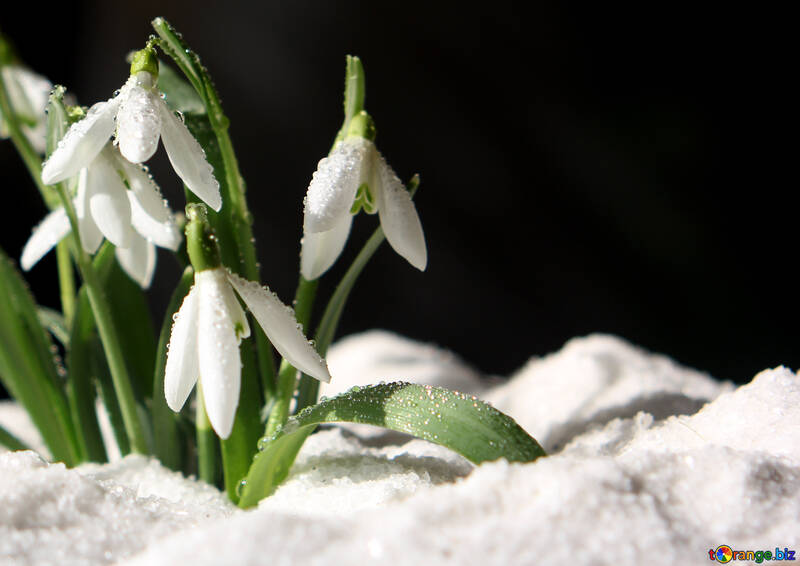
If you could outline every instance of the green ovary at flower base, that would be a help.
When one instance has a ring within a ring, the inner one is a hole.
[[[187,210],[187,248],[195,271],[195,282],[175,317],[171,332],[164,377],[165,398],[171,409],[177,412],[181,409],[198,379],[202,381],[202,390],[206,411],[211,425],[221,438],[227,438],[231,433],[240,392],[241,364],[238,344],[251,333],[247,319],[235,295],[241,298],[279,353],[295,367],[324,382],[331,380],[327,366],[299,328],[292,309],[281,302],[273,292],[257,283],[239,277],[222,266],[216,241],[208,225],[203,205],[188,205]]]

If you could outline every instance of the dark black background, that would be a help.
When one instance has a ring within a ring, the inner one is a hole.
[[[725,379],[747,381],[759,370],[777,365],[800,366],[796,265],[795,155],[781,138],[791,138],[788,78],[794,72],[781,13],[731,12],[731,8],[663,3],[628,5],[597,3],[511,4],[331,2],[145,2],[76,2],[48,12],[33,2],[19,18],[2,17],[0,28],[13,39],[25,61],[54,82],[66,84],[84,105],[108,98],[127,79],[126,52],[144,46],[152,17],[162,14],[179,29],[210,70],[221,93],[254,215],[263,279],[287,302],[296,282],[303,195],[318,160],[326,154],[340,123],[344,54],[360,54],[367,72],[367,108],[378,124],[377,145],[403,179],[419,171],[423,181],[416,200],[428,241],[429,269],[422,275],[384,245],[362,277],[339,329],[342,334],[381,327],[451,349],[486,372],[508,375],[532,356],[555,351],[570,337],[607,331]],[[15,258],[45,209],[9,142],[0,144],[3,202],[0,245]],[[41,302],[56,306],[54,261],[49,257],[30,273],[31,287]],[[161,255],[152,297],[154,308],[162,310],[178,272],[167,255]],[[358,216],[349,251],[323,281],[332,284],[376,224],[376,217]],[[155,176],[175,208],[183,206],[178,179],[168,169],[161,149],[154,165]]]

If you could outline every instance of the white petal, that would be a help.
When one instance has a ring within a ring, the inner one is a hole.
[[[118,159],[118,164],[122,167],[131,190],[127,193],[130,201],[131,209],[131,224],[137,232],[158,246],[173,250],[177,250],[182,240],[182,236],[171,211],[166,201],[161,194],[160,190],[146,170],[140,165],[131,163],[124,159]]]
[[[23,249],[21,257],[20,264],[23,270],[28,271],[51,249],[62,239],[69,233],[71,229],[68,217],[64,208],[58,208],[49,213],[35,229]]]
[[[10,104],[17,114],[27,120],[36,121],[45,121],[45,110],[50,92],[53,88],[51,83],[45,78],[24,67],[17,65],[10,65],[3,68],[3,72]]]
[[[123,156],[128,160],[134,163],[140,163],[149,159],[156,151],[161,130],[161,118],[157,108],[160,101],[155,93],[136,84],[128,84],[117,117],[116,141]]]
[[[194,277],[198,288],[198,353],[205,406],[210,423],[220,438],[228,438],[232,429],[240,392],[241,368],[239,343],[229,307],[231,302],[227,295],[232,293],[224,272],[221,268],[199,271]]]
[[[247,306],[279,353],[295,367],[305,373],[321,381],[329,382],[331,378],[326,364],[303,334],[291,308],[282,303],[278,297],[268,289],[262,287],[257,283],[249,281],[229,272],[227,278]]]
[[[45,110],[52,85],[47,79],[21,66],[13,65],[2,68],[5,80],[10,104],[16,113],[28,121],[32,121],[36,125],[23,124],[21,128],[23,133],[37,152],[41,154],[45,152],[46,141]]]
[[[306,280],[312,280],[317,278],[330,268],[339,256],[347,240],[352,223],[352,215],[348,213],[342,217],[338,223],[329,231],[317,233],[306,232],[301,241],[301,272]]]
[[[46,184],[50,185],[75,175],[83,168],[88,166],[107,143],[114,130],[114,118],[120,103],[119,96],[104,102],[97,103],[89,110],[86,117],[71,126],[49,159],[44,163],[42,171],[42,181]]]
[[[196,285],[190,289],[179,310],[173,317],[173,321],[165,366],[164,387],[166,402],[171,409],[176,412],[180,411],[199,377],[198,338],[198,290]]]
[[[158,222],[150,215],[149,211],[145,210],[137,198],[132,191],[128,191],[128,195],[131,208],[131,223],[135,232],[154,244],[175,251],[178,249],[182,240],[182,235],[172,216],[166,222]]]
[[[142,209],[156,222],[165,222],[171,219],[172,213],[159,188],[147,171],[143,166],[132,163],[124,159],[120,159],[116,161],[121,166],[128,181],[130,188],[135,195]]]
[[[80,171],[78,182],[78,186],[77,195],[74,201],[76,212],[78,218],[79,232],[82,247],[88,254],[94,254],[102,243],[103,239],[103,234],[97,226],[92,217],[89,211],[89,201],[90,193],[88,187],[88,169],[85,168]]]
[[[202,148],[179,118],[169,110],[164,100],[159,99],[158,107],[162,122],[162,139],[170,161],[176,173],[191,191],[217,212],[221,209],[222,203],[219,184],[215,178],[212,167],[208,162]]]
[[[117,259],[125,272],[144,289],[149,288],[153,277],[156,261],[156,253],[155,246],[144,238],[135,233],[131,237],[130,245],[126,248],[115,248],[115,254]]]
[[[328,157],[322,159],[314,173],[304,201],[304,233],[324,232],[332,229],[336,223],[340,223],[343,216],[349,214],[358,188],[363,181],[365,168],[370,154],[374,149],[373,143],[360,137],[337,143]]]
[[[105,237],[117,247],[128,247],[132,233],[131,224],[131,209],[126,188],[119,175],[105,155],[100,155],[92,163],[88,169],[86,182],[91,214],[93,219]]]
[[[424,271],[427,263],[427,253],[424,235],[419,217],[408,192],[400,180],[381,155],[376,153],[370,184],[378,209],[381,225],[388,241],[398,254],[403,257],[419,270]]]

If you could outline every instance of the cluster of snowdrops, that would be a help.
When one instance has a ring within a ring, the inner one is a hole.
[[[0,134],[14,142],[49,210],[24,247],[19,262],[25,272],[55,248],[61,303],[60,311],[38,306],[11,261],[2,253],[0,301],[0,380],[35,422],[52,456],[70,465],[107,459],[111,448],[99,429],[98,413],[107,412],[118,451],[155,454],[164,464],[225,488],[231,499],[246,507],[269,495],[285,477],[304,440],[319,424],[338,421],[367,422],[442,443],[476,462],[503,457],[526,462],[544,454],[538,444],[510,419],[473,398],[441,389],[401,383],[375,385],[318,403],[317,382],[331,379],[324,357],[357,276],[384,240],[414,267],[424,271],[427,261],[425,238],[413,200],[419,178],[404,185],[375,147],[375,124],[364,108],[364,72],[359,58],[347,56],[343,123],[328,154],[314,172],[305,197],[299,281],[293,310],[261,283],[244,187],[219,97],[206,69],[180,36],[164,19],[153,20],[156,35],[130,57],[130,76],[111,98],[86,108],[72,102],[67,92],[24,66],[8,41],[0,35]],[[347,271],[319,319],[313,343],[302,332],[310,326],[318,281],[338,259],[347,242],[353,219],[361,210],[379,216],[380,224]],[[170,250],[185,268],[157,336],[141,295],[153,282],[157,246]],[[174,213],[144,164],[155,154],[160,140],[186,191],[185,214]],[[0,441],[12,448],[26,447],[0,425]],[[53,359],[53,339],[64,359]]]

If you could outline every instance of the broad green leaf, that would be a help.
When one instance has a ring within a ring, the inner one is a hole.
[[[97,375],[99,365],[99,371],[109,371],[104,367],[105,357],[99,341],[85,288],[79,291],[76,311],[70,333],[70,346],[66,358],[69,377],[67,391],[69,402],[81,445],[84,460],[99,462],[107,462],[107,454],[100,430],[96,411],[97,383],[100,379]],[[99,357],[101,364],[95,363]]]
[[[4,252],[0,249],[0,380],[12,396],[24,407],[39,430],[46,445],[55,459],[70,465],[76,464],[81,457],[66,399],[53,357],[53,344],[39,322],[36,305],[19,273]]]
[[[159,69],[158,87],[165,95],[165,100],[170,108],[174,111],[178,111],[184,114],[188,113],[205,114],[205,107],[202,100],[192,86],[181,77],[170,67],[160,62]]]
[[[95,321],[85,287],[81,287],[71,339],[71,350],[68,357],[70,377],[72,382],[70,396],[73,413],[80,416],[80,425],[87,439],[87,456],[94,460],[101,460],[106,457],[100,450],[96,434],[96,416],[89,400],[94,398],[94,392],[98,387],[109,417],[117,443],[123,456],[130,451],[130,445],[105,354],[97,333]],[[122,352],[140,412],[152,393],[156,345],[148,306],[141,288],[126,275],[115,260],[113,245],[106,241],[93,260],[97,279],[106,296],[119,338]]]
[[[504,458],[513,462],[530,462],[546,454],[541,446],[511,418],[475,397],[436,387],[397,382],[360,388],[355,387],[343,394],[310,407],[293,417],[271,438],[263,438],[259,443],[259,452],[256,456],[241,490],[239,505],[244,508],[253,506],[270,494],[286,477],[290,467],[305,438],[321,423],[344,422],[370,424],[405,433],[442,445],[460,454],[475,464]]]

